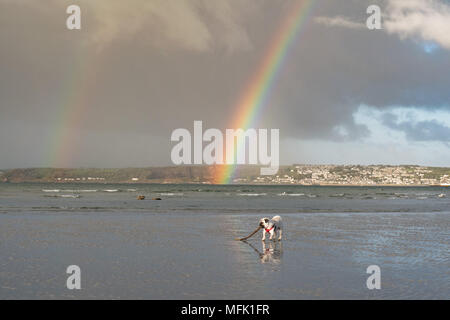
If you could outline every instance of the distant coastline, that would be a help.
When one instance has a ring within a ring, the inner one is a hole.
[[[408,165],[370,165],[366,166],[356,165],[297,165],[281,166],[279,172],[273,176],[259,176],[259,166],[239,166],[233,184],[280,185],[355,186],[450,186],[450,168],[442,167],[431,167]],[[80,168],[76,169],[64,168],[35,168],[0,170],[0,183],[23,183],[27,182],[44,183],[129,183],[196,184],[214,184],[214,177],[218,166],[169,166],[167,167],[128,168],[107,169],[95,168]]]

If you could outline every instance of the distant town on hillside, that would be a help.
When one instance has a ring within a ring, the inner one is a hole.
[[[383,185],[404,186],[450,186],[450,168],[403,165],[396,166],[386,165],[290,165],[281,167],[276,175],[270,176],[259,175],[259,166],[239,166],[231,183],[240,184],[278,184],[301,185],[337,185],[348,186],[353,185],[358,186],[362,185],[369,186]],[[7,183],[35,182],[70,183],[201,183],[206,184],[215,183],[214,178],[217,174],[218,166],[174,166],[170,167],[129,168],[109,169],[86,168],[74,169],[38,168],[0,170],[0,182]]]

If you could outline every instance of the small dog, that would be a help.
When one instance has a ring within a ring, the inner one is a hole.
[[[277,234],[278,234],[278,240],[282,240],[282,221],[281,217],[277,215],[278,216],[274,216],[272,219],[266,218],[262,218],[259,223],[260,227],[264,228],[263,232],[262,241],[266,240],[265,239],[266,233],[270,234],[269,240],[272,240],[273,236]]]

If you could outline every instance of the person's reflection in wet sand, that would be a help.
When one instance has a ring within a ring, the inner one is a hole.
[[[264,263],[280,264],[282,259],[283,252],[282,247],[282,242],[278,241],[273,241],[275,242],[270,241],[267,245],[264,241],[261,241],[262,245],[262,252],[260,251],[254,246],[250,243],[246,241],[241,241],[243,242],[250,246],[259,256],[260,260],[261,263],[266,264]]]

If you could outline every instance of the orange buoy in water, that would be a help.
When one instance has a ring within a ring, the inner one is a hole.
[[[140,195],[136,198],[139,200],[145,200],[145,196],[141,195]]]

